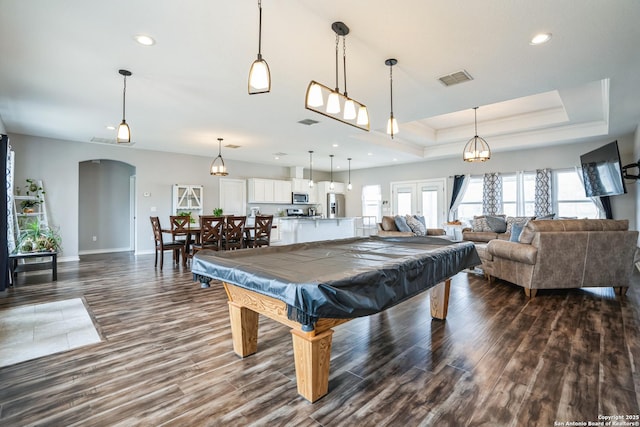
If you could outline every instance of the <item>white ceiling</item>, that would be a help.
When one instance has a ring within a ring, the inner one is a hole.
[[[105,126],[117,126],[122,117],[122,79],[117,70],[124,67],[134,73],[127,81],[127,115],[135,145],[121,149],[159,150],[215,157],[218,137],[241,148],[222,148],[224,158],[286,166],[308,166],[308,150],[314,150],[314,168],[329,170],[329,154],[335,154],[334,167],[345,166],[351,156],[353,169],[461,155],[464,144],[473,134],[473,106],[478,108],[478,133],[488,141],[495,156],[507,150],[621,136],[632,132],[640,122],[640,57],[637,46],[640,36],[640,2],[636,0],[545,0],[525,2],[508,0],[407,0],[400,2],[373,0],[263,0],[262,54],[271,68],[272,93],[251,96],[247,94],[247,72],[258,51],[258,1],[179,0],[0,0],[0,116],[9,132],[96,144],[90,140],[113,140],[116,133]],[[312,78],[332,88],[335,84],[335,37],[330,24],[339,20],[349,25],[351,33],[346,37],[349,95],[368,106],[372,129],[368,133],[304,109],[305,89]],[[393,141],[384,133],[389,112],[389,68],[383,62],[391,56],[399,60],[394,69],[394,112],[401,130]],[[474,79],[448,88],[437,78],[465,69]],[[528,42],[538,31],[554,34],[549,43],[533,47]],[[156,45],[146,48],[136,43],[132,36],[143,33],[155,37]],[[321,123],[309,126],[297,123],[306,118]],[[273,153],[286,153],[278,161]]]

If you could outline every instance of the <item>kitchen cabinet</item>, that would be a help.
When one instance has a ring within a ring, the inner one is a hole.
[[[199,216],[203,214],[203,185],[194,185],[174,184],[172,190],[173,199],[172,210],[174,215],[178,215],[182,212],[191,212],[191,217],[195,219]]]
[[[291,181],[277,180],[257,178],[248,179],[248,195],[249,203],[267,203],[290,204],[291,202],[292,185]]]

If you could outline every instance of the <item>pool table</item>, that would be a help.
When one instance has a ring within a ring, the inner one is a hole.
[[[194,256],[192,267],[193,278],[206,288],[212,279],[221,281],[227,293],[234,351],[243,358],[257,352],[258,330],[258,315],[261,314],[291,327],[298,393],[312,403],[327,394],[333,327],[357,317],[367,316],[384,310],[431,288],[431,315],[439,320],[446,317],[451,277],[464,269],[481,264],[473,242],[454,242],[436,237],[402,237],[384,238],[373,236],[364,238],[356,238],[223,252],[200,251]]]

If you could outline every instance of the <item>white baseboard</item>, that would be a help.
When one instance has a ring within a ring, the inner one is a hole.
[[[127,247],[128,248],[117,248],[105,249],[87,250],[83,250],[78,252],[79,255],[86,255],[99,254],[106,253],[123,252],[127,252],[131,251],[131,249]]]

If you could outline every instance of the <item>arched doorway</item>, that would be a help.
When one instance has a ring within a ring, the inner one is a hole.
[[[135,232],[134,225],[135,200],[133,196],[136,170],[134,166],[123,162],[105,159],[95,159],[79,163],[78,240],[78,255],[97,253],[131,251],[135,250],[133,237]]]

